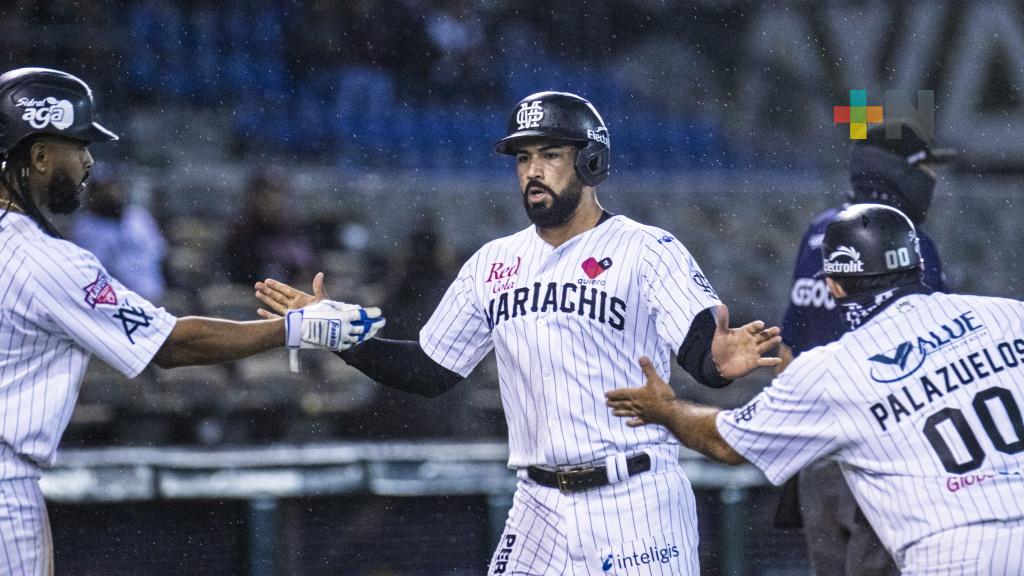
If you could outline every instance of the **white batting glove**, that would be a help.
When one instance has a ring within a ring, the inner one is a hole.
[[[386,323],[378,307],[364,308],[357,305],[328,300],[323,300],[301,309],[287,311],[286,316],[286,344],[292,353],[291,363],[293,371],[298,371],[298,350],[305,349],[322,348],[338,352],[349,348],[375,336]]]

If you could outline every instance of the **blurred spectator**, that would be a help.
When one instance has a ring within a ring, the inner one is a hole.
[[[291,11],[284,23],[286,35],[294,40],[285,44],[286,59],[292,67],[293,73],[299,74],[321,70],[330,70],[351,60],[356,48],[353,44],[351,34],[347,33],[347,15],[343,4],[332,0],[311,0],[306,2],[302,10]],[[342,31],[343,25],[346,31]]]
[[[418,340],[419,331],[429,318],[457,273],[457,263],[452,249],[439,235],[433,222],[427,221],[413,228],[406,237],[404,249],[397,255],[393,274],[388,277],[387,286],[391,287],[383,305],[387,322],[383,336],[390,339],[407,339]],[[380,438],[411,438],[456,436],[464,425],[460,416],[438,420],[433,405],[433,400],[385,387],[377,387],[378,394],[370,408],[358,418],[350,418],[342,427],[342,434],[347,437]],[[470,389],[452,390],[446,397],[448,409],[454,414],[460,414],[459,407],[470,398]],[[466,414],[478,414],[467,410]]]
[[[444,0],[436,4],[427,14],[426,34],[440,58],[433,64],[430,80],[442,97],[449,98],[462,96],[479,98],[488,83],[487,68],[482,61],[488,51],[486,46],[484,24],[478,9],[465,0]]]
[[[290,210],[289,194],[283,173],[274,171],[264,171],[255,173],[250,179],[246,189],[243,209],[234,224],[227,240],[223,263],[231,283],[248,284],[267,278],[273,278],[290,282],[299,279],[306,283],[315,272],[316,262],[311,241],[301,233],[301,227]]]
[[[344,3],[345,13],[342,20],[338,23],[336,34],[348,38],[352,51],[347,63],[381,68],[396,74],[400,85],[415,85],[422,82],[423,72],[436,59],[436,55],[426,37],[423,18],[418,9],[410,7],[409,3],[380,0],[358,0]]]
[[[396,77],[398,85],[411,87],[417,92],[423,80],[423,70],[428,69],[437,56],[424,30],[424,18],[406,1],[363,0],[344,2],[312,0],[305,4],[304,9],[289,11],[284,23],[285,34],[291,39],[284,48],[291,71],[298,77],[334,76],[339,68],[370,69]]]
[[[127,287],[149,300],[158,303],[163,295],[166,285],[162,267],[166,252],[166,242],[164,236],[152,215],[143,207],[129,203],[123,183],[112,169],[98,165],[93,168],[84,211],[78,213],[72,222],[71,237],[75,243],[96,255],[110,274],[124,282]]]
[[[427,222],[417,227],[408,234],[404,250],[398,255],[394,275],[388,284],[393,288],[386,298],[385,305],[388,323],[387,334],[389,338],[418,340],[420,329],[427,321],[457,272],[452,249],[441,239],[433,223]]]

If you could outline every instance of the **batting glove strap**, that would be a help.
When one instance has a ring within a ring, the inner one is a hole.
[[[289,310],[286,314],[286,346],[289,348],[301,348],[302,332],[303,309],[298,310]]]

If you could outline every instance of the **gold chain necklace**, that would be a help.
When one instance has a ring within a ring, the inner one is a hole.
[[[17,203],[10,200],[4,198],[0,198],[0,209],[6,210],[8,209],[13,210],[19,212],[24,212],[23,208]]]

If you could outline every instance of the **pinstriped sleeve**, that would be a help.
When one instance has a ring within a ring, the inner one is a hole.
[[[678,240],[666,234],[660,238],[647,241],[642,249],[640,265],[642,286],[649,311],[655,319],[656,328],[660,337],[671,344],[672,350],[678,350],[682,344],[696,315],[702,311],[721,302],[711,285],[690,253]]]
[[[175,326],[177,318],[133,292],[107,274],[100,262],[90,253],[68,242],[54,240],[29,249],[29,272],[39,322],[55,333],[62,334],[128,377],[134,377],[147,366]]]
[[[741,408],[723,411],[718,414],[716,423],[719,433],[733,449],[759,468],[773,484],[780,485],[809,463],[836,451],[840,445],[835,418],[821,391],[828,377],[817,365],[821,359],[816,349],[802,355],[770,385]]]
[[[479,305],[475,292],[478,255],[474,255],[461,269],[458,276],[448,289],[435,311],[420,332],[420,344],[425,353],[438,364],[464,377],[468,376],[479,362],[494,348],[490,328],[485,314]]]

